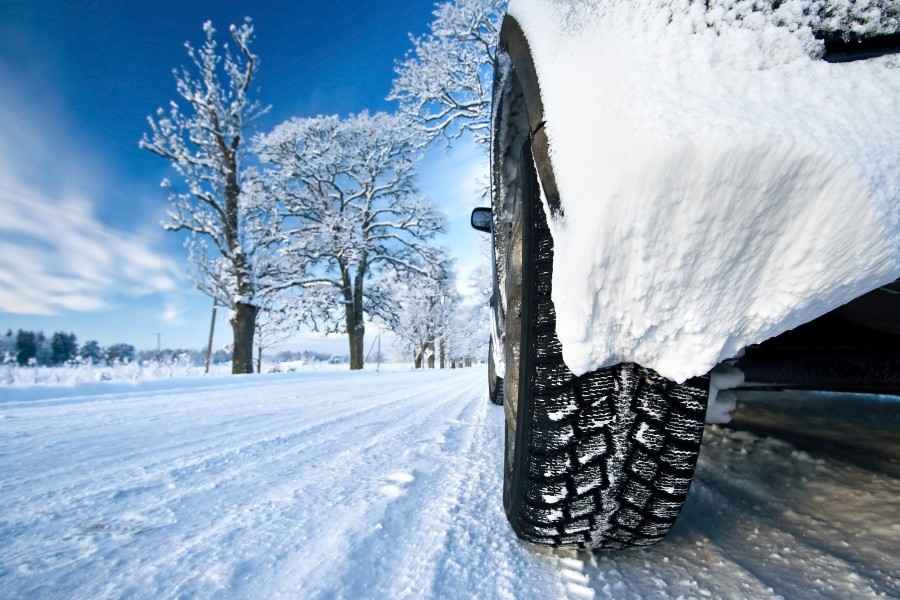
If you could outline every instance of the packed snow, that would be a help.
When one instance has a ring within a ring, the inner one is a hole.
[[[900,30],[900,4],[893,0],[863,2],[799,0],[772,3],[741,0],[702,2],[654,0],[512,0],[510,10],[528,38],[539,79],[562,213],[550,221],[555,244],[553,295],[565,361],[576,375],[624,361],[635,361],[679,382],[703,373],[743,349],[811,320],[900,276],[900,54],[838,64],[822,61],[823,44],[814,31],[878,34]]]
[[[830,412],[841,416],[832,434],[845,443],[882,438],[878,448],[842,453],[812,441],[802,448],[764,434],[713,428],[707,434],[693,492],[670,539],[653,549],[596,555],[534,547],[518,542],[505,521],[501,502],[503,411],[486,400],[484,368],[449,371],[291,373],[242,377],[146,382],[125,392],[83,385],[81,394],[8,397],[10,389],[0,391],[0,596],[6,598],[433,598],[823,598],[900,597],[900,509],[900,407],[885,400],[870,410],[879,417],[852,428],[854,414],[868,413],[868,405],[857,400],[851,411],[836,397],[801,408],[788,419],[770,405],[760,412],[738,409],[756,428],[773,430],[805,412],[823,420]]]

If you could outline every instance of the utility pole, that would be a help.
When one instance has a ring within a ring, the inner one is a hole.
[[[212,310],[212,314],[207,348],[205,369],[205,373],[208,374],[210,370],[212,349],[217,312],[217,306],[214,299]]]

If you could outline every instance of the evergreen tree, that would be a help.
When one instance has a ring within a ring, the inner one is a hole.
[[[128,363],[134,361],[136,354],[134,346],[124,343],[118,343],[110,346],[107,350],[106,355],[107,361],[111,363],[116,362]]]
[[[0,362],[8,362],[15,357],[16,351],[16,337],[12,330],[8,330],[6,334],[0,339]]]
[[[36,333],[35,339],[37,348],[35,357],[37,365],[46,366],[52,364],[52,351],[50,342],[42,331]]]
[[[99,344],[96,340],[89,340],[82,346],[80,354],[81,358],[92,363],[96,363],[100,361],[102,357],[102,350]]]
[[[16,360],[18,364],[23,366],[29,364],[30,361],[36,357],[38,348],[35,333],[30,331],[19,330],[16,339]]]
[[[55,332],[50,343],[51,353],[51,357],[50,361],[52,365],[61,365],[73,359],[77,356],[77,339],[74,333]]]

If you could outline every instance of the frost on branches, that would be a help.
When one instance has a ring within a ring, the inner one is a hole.
[[[259,61],[250,49],[254,28],[249,18],[239,26],[232,25],[229,30],[231,42],[219,46],[212,23],[204,23],[205,41],[199,49],[185,43],[191,66],[173,70],[179,101],[170,102],[168,109],[159,108],[148,120],[150,131],[141,138],[140,147],[168,160],[181,179],[181,185],[173,185],[165,179],[162,186],[169,191],[171,206],[164,227],[170,231],[189,232],[188,248],[196,273],[197,286],[221,304],[231,308],[234,337],[233,372],[251,374],[254,325],[257,311],[255,300],[267,268],[258,254],[270,244],[258,235],[270,230],[259,223],[265,214],[251,207],[245,189],[250,172],[242,169],[247,125],[267,110],[249,97]]]
[[[292,290],[297,296],[290,302],[296,317],[318,331],[348,334],[352,369],[363,368],[365,317],[388,322],[396,317],[396,306],[387,279],[391,277],[431,277],[440,261],[440,251],[431,244],[433,236],[443,229],[443,218],[418,191],[415,182],[415,167],[421,142],[419,133],[400,116],[363,113],[344,119],[333,116],[288,120],[254,141],[258,155],[264,164],[268,193],[279,204],[282,273],[275,289]]]
[[[396,318],[387,325],[401,341],[404,349],[413,359],[415,368],[427,368],[469,365],[486,357],[489,323],[489,309],[485,299],[476,295],[473,302],[466,303],[457,290],[452,264],[444,264],[434,276],[426,278],[402,279],[392,282],[393,294],[397,307]]]
[[[255,322],[256,372],[262,373],[263,353],[288,340],[295,331],[296,322],[292,317],[291,312],[273,298],[270,301],[259,307],[259,311]]]
[[[449,265],[442,265],[432,277],[398,278],[391,282],[391,289],[397,308],[396,315],[388,324],[391,330],[401,340],[404,350],[413,358],[414,368],[445,368],[448,354],[447,339],[450,333],[453,318],[460,300],[459,296],[455,289],[452,271]]]
[[[428,142],[442,136],[448,140],[457,138],[468,132],[480,143],[486,145],[490,139],[490,111],[492,91],[492,74],[499,32],[507,0],[452,0],[436,7],[429,33],[417,38],[412,38],[413,50],[396,66],[396,78],[388,99],[399,101],[401,113],[405,115],[422,130]]]

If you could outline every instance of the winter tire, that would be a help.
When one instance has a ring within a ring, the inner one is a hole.
[[[505,247],[505,392],[506,434],[504,506],[513,529],[523,540],[554,546],[567,545],[606,549],[649,545],[661,540],[674,523],[688,495],[702,439],[707,392],[702,383],[679,385],[635,364],[622,364],[575,377],[563,362],[552,299],[553,243],[540,197],[530,141],[525,143],[517,170],[519,180]]]
[[[493,340],[490,340],[489,345],[488,368],[489,400],[496,405],[503,405],[504,390],[503,379],[497,376],[495,367],[494,356]]]

